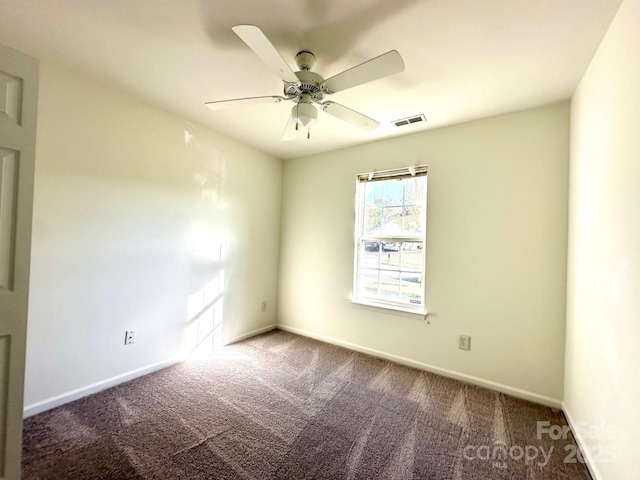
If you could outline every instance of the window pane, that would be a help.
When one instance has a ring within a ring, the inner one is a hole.
[[[365,185],[365,203],[367,207],[378,207],[382,206],[383,190],[383,182],[370,182]]]
[[[382,249],[380,261],[380,268],[387,270],[393,270],[400,271],[400,242],[384,242],[382,245]]]
[[[403,199],[404,189],[402,180],[388,180],[390,181],[374,182],[375,183],[381,183],[383,186],[383,204],[386,206],[401,206],[403,203]]]
[[[380,227],[371,233],[374,235],[385,236],[397,236],[401,235],[402,229],[402,217],[403,207],[388,207],[383,209],[381,223]]]
[[[405,181],[404,204],[407,205],[424,205],[425,201],[426,180],[425,177],[418,177],[416,178],[408,179]]]
[[[362,259],[361,268],[379,268],[380,253],[379,252],[380,246],[380,242],[370,241],[364,241],[362,244]]]
[[[402,247],[401,270],[406,271],[422,271],[423,263],[423,242],[403,242]]]
[[[383,210],[380,208],[366,208],[365,212],[364,223],[364,234],[369,235],[375,232],[382,226],[383,218]]]
[[[424,223],[425,217],[423,207],[419,206],[408,206],[404,207],[402,220],[403,224],[402,233],[406,235],[417,236],[421,236],[424,231]]]
[[[378,288],[378,270],[366,269],[361,269],[361,280],[360,284],[361,291],[360,293],[366,296],[377,296],[379,291]]]
[[[409,273],[403,272],[401,276],[401,300],[412,304],[421,305],[422,303],[422,295],[423,291],[422,284],[422,275],[419,273]]]
[[[398,301],[399,297],[399,282],[400,276],[398,272],[380,271],[380,291],[379,293],[382,298],[388,300]]]

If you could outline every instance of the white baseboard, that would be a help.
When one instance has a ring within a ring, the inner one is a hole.
[[[260,328],[244,334],[240,335],[224,341],[224,346],[229,345],[249,338],[255,336],[268,332],[277,328],[277,324],[272,324],[265,327]]]
[[[23,413],[23,417],[26,418],[73,401],[98,392],[133,379],[168,367],[180,362],[182,358],[173,358],[144,367],[119,375],[76,389],[24,407]]]
[[[574,427],[575,423],[573,418],[564,402],[562,404],[562,409],[578,446],[581,452],[588,470],[593,480],[601,480],[602,478],[597,469],[597,465],[594,460],[590,449],[580,434],[578,430]]]
[[[277,329],[305,336],[384,359],[472,384],[552,407],[563,409],[570,421],[570,417],[560,400],[555,399],[476,377],[452,371],[388,353],[301,329],[280,324],[272,324],[224,341],[226,346],[272,330]],[[163,369],[180,362],[182,358],[175,358],[144,367],[116,376],[86,386],[24,407],[24,419],[37,414],[144,375]],[[595,480],[599,480],[599,476],[592,474]],[[587,461],[592,465],[590,457]],[[589,455],[586,449],[584,455]],[[589,471],[593,470],[589,464]]]
[[[23,419],[73,401],[114,386],[168,367],[180,362],[183,358],[175,358],[160,362],[119,375],[52,397],[48,399],[25,406],[23,410]],[[225,346],[266,332],[275,329],[277,325],[273,324],[224,341]]]
[[[277,324],[278,329],[308,337],[356,351],[392,361],[400,364],[434,373],[443,376],[486,388],[516,397],[558,409],[562,409],[562,404],[561,400],[556,399],[491,381],[420,362],[404,357],[373,349],[349,342],[297,328],[281,324]]]

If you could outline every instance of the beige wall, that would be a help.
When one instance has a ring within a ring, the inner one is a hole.
[[[495,383],[536,400],[559,404],[563,396],[568,174],[569,105],[563,103],[284,162],[284,176],[278,321],[284,326],[405,359],[410,363],[426,365],[486,384]],[[355,175],[359,172],[428,163],[427,303],[432,322],[355,306],[349,302],[352,287]],[[471,335],[472,350],[467,352],[457,348],[458,334]]]
[[[565,408],[574,423],[617,429],[617,438],[582,438],[590,447],[598,478],[608,480],[638,478],[637,458],[640,451],[640,376],[637,369],[640,364],[640,38],[640,0],[625,0],[572,99],[571,110],[571,161],[566,363],[565,380]],[[610,451],[617,455],[614,462],[605,461]]]
[[[25,402],[27,406],[187,353],[195,341],[195,325],[200,323],[200,336],[210,327],[213,314],[202,306],[215,301],[224,339],[230,339],[275,323],[282,167],[281,161],[206,129],[194,127],[181,119],[44,60],[41,70],[37,148],[31,286]],[[123,346],[126,329],[137,329],[136,345]],[[226,261],[214,261],[218,244],[226,244]],[[221,301],[215,300],[222,269],[225,273]],[[269,311],[260,313],[260,301],[269,301]],[[187,322],[202,310],[206,311],[197,321]]]

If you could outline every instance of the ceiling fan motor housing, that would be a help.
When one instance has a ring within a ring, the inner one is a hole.
[[[315,55],[311,52],[306,50],[298,52],[295,58],[296,63],[301,70],[311,70],[316,60]]]
[[[311,96],[314,101],[319,101],[323,99],[325,95],[325,91],[322,91],[321,86],[325,79],[317,73],[305,70],[302,70],[295,73],[299,80],[300,84],[285,84],[284,92],[287,97],[298,96],[305,94]]]
[[[284,91],[285,96],[292,98],[295,102],[299,101],[300,95],[309,95],[313,101],[320,101],[324,98],[325,94],[321,87],[324,82],[324,78],[318,74],[310,70],[315,62],[315,57],[313,53],[308,51],[300,51],[296,56],[296,62],[301,71],[295,72],[295,74],[298,79],[299,83],[289,83],[285,82]]]

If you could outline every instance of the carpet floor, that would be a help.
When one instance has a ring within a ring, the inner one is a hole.
[[[585,466],[577,461],[573,436],[552,441],[549,435],[538,435],[538,421],[565,427],[565,419],[560,411],[281,331],[273,331],[224,348],[210,357],[191,360],[26,419],[24,424],[23,479],[109,479],[219,479],[276,480],[333,479],[394,480],[417,479],[516,479],[589,480]]]

